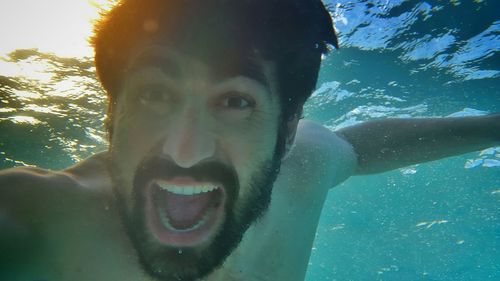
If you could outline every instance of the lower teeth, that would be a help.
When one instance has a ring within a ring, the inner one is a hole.
[[[190,227],[185,229],[178,229],[171,225],[168,216],[163,211],[159,211],[160,217],[160,219],[163,225],[168,229],[172,231],[181,232],[188,232],[196,229],[200,227],[205,224],[208,219],[209,211],[206,212],[201,220],[200,219],[197,223]]]

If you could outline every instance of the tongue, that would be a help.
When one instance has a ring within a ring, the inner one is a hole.
[[[165,210],[170,223],[173,227],[180,230],[192,227],[202,219],[210,204],[214,192],[209,192],[192,195],[182,195],[176,194],[166,191],[161,191],[161,192],[165,199]]]

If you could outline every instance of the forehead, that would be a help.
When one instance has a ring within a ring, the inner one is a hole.
[[[258,82],[271,90],[275,88],[275,64],[262,58],[257,50],[241,57],[222,59],[224,58],[215,59],[209,56],[207,57],[196,55],[185,54],[173,48],[157,45],[151,45],[137,48],[131,55],[126,67],[125,71],[129,73],[146,68],[155,68],[159,70],[164,74],[173,79],[180,77],[187,74],[195,74],[190,71],[195,69],[201,72],[213,81],[221,81],[230,78],[241,76],[245,76]]]

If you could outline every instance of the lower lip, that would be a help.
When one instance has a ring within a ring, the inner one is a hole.
[[[203,222],[198,226],[192,229],[186,230],[176,230],[165,225],[162,221],[155,205],[153,196],[155,188],[159,188],[155,184],[151,183],[147,186],[146,199],[146,218],[149,229],[155,238],[162,244],[173,247],[191,247],[202,246],[210,242],[214,237],[222,224],[224,219],[225,193],[222,187],[222,203],[215,207],[213,207],[206,211]]]

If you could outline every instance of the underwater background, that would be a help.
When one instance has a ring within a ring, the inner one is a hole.
[[[410,1],[399,0],[369,1],[324,1],[330,8],[342,46],[324,58],[316,90],[304,109],[306,117],[320,122],[332,130],[374,118],[397,117],[462,116],[500,112],[500,0]],[[439,161],[416,165],[377,175],[353,177],[330,191],[318,228],[307,275],[306,281],[344,280],[500,280],[500,146]],[[61,169],[107,148],[106,136],[103,125],[106,102],[104,94],[96,80],[91,55],[66,55],[25,44],[17,48],[0,48],[0,168],[31,165],[52,169]],[[0,47],[9,43],[0,29]]]

